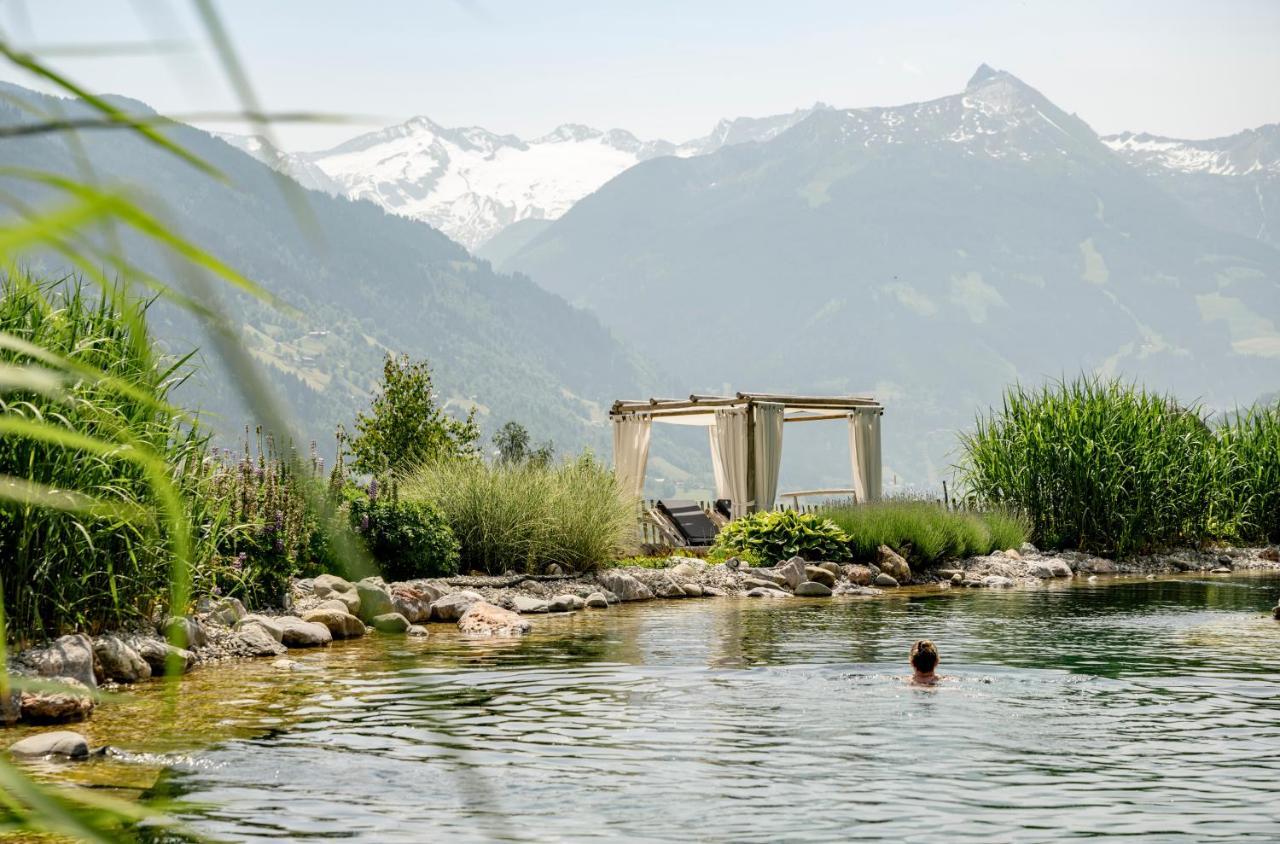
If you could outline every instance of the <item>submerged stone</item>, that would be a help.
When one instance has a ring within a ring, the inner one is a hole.
[[[9,749],[12,755],[24,757],[35,757],[58,756],[73,759],[83,759],[89,755],[89,748],[86,739],[79,734],[71,731],[52,731],[27,737],[13,744]]]

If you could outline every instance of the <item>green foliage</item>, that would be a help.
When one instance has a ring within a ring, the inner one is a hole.
[[[1274,404],[1258,406],[1237,414],[1216,430],[1215,463],[1219,493],[1211,514],[1211,531],[1227,540],[1280,542],[1280,401]]]
[[[720,531],[712,550],[713,555],[729,554],[739,556],[750,554],[765,564],[774,564],[798,555],[808,560],[823,561],[841,561],[849,558],[848,537],[835,523],[819,515],[784,510],[754,513],[732,521]]]
[[[526,428],[518,422],[508,420],[492,438],[498,453],[498,462],[510,464],[529,462],[545,465],[550,463],[554,455],[554,445],[549,440],[536,448],[532,448],[530,435]]]
[[[612,472],[588,455],[558,466],[498,463],[490,465],[478,460],[440,460],[418,467],[400,485],[402,498],[433,503],[442,511],[459,542],[463,569],[499,573],[509,569],[539,573],[553,562],[577,571],[589,570],[618,557],[635,531],[634,507],[621,495]]]
[[[370,551],[385,577],[396,580],[452,575],[458,572],[459,544],[443,513],[430,502],[405,499],[398,495],[395,484],[387,491],[374,478],[363,493],[352,498],[348,504],[351,528],[365,539]]]
[[[188,532],[194,522],[209,528],[196,534],[193,563],[207,563],[214,555],[213,540],[221,517],[216,504],[199,494],[206,440],[194,425],[166,403],[171,388],[183,378],[182,361],[167,361],[155,351],[145,325],[146,304],[125,299],[118,290],[92,297],[77,283],[37,284],[23,277],[0,277],[0,333],[63,359],[71,369],[102,372],[102,376],[71,378],[40,366],[43,362],[10,343],[0,350],[0,365],[48,373],[46,388],[10,390],[0,395],[0,421],[48,426],[56,437],[90,438],[82,447],[67,447],[62,440],[0,435],[0,475],[28,490],[45,490],[69,505],[53,509],[35,500],[0,508],[0,544],[9,634],[19,639],[77,629],[96,630],[146,617],[167,598],[175,552],[153,514],[161,504],[148,470],[128,457],[130,449],[145,449],[159,457],[170,482],[182,493],[181,516]],[[110,444],[106,449],[90,451],[93,440]]]
[[[411,362],[405,354],[397,357],[387,354],[384,360],[382,382],[368,413],[358,412],[355,425],[357,433],[349,442],[356,470],[376,476],[400,473],[421,463],[442,458],[470,456],[476,453],[479,432],[474,420],[474,411],[461,421],[451,418],[436,404],[429,365],[424,361]]]
[[[885,545],[904,555],[912,564],[926,566],[947,559],[986,554],[996,550],[1019,547],[1026,539],[1027,529],[1020,517],[1004,511],[977,512],[962,510],[950,510],[934,502],[919,500],[894,500],[874,503],[839,505],[824,508],[820,514],[835,523],[849,536],[849,547],[853,557],[859,560],[874,560],[879,545]]]
[[[1211,512],[1221,512],[1222,495],[1235,495],[1219,484],[1240,485],[1232,477],[1253,471],[1264,436],[1240,447],[1241,471],[1224,472],[1218,462],[1220,443],[1195,407],[1183,408],[1171,398],[1115,381],[1084,377],[1034,390],[1015,386],[1006,392],[1002,408],[978,419],[975,430],[963,436],[962,479],[972,500],[987,505],[1002,506],[1029,515],[1035,543],[1045,546],[1125,555],[1177,544],[1199,542],[1212,536]]]

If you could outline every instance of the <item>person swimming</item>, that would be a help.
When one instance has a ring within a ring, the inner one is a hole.
[[[916,641],[912,646],[910,652],[910,663],[913,669],[913,676],[909,679],[913,684],[928,685],[934,685],[940,678],[934,673],[939,660],[937,648],[932,641],[925,639]]]

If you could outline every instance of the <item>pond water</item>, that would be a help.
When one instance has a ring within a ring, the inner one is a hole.
[[[229,841],[340,838],[363,841],[484,840],[548,841],[610,838],[656,841],[890,840],[895,841],[1050,841],[1109,836],[1156,841],[1259,841],[1280,835],[1280,627],[1266,612],[1280,592],[1280,577],[1125,579],[1034,591],[920,591],[884,599],[776,600],[726,599],[642,604],[535,621],[535,634],[515,641],[466,641],[439,625],[428,640],[369,638],[298,657],[308,671],[281,672],[262,662],[199,670],[181,684],[172,719],[158,683],[101,708],[87,728],[92,737],[138,755],[85,763],[61,774],[103,785],[147,787],[161,775],[153,792],[195,803],[185,817],[198,831]],[[928,690],[903,683],[907,648],[921,636],[938,643],[948,681]]]

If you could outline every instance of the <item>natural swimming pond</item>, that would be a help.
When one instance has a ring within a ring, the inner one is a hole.
[[[78,781],[146,787],[164,767],[158,791],[199,805],[185,816],[198,831],[226,840],[337,838],[366,841],[481,840],[551,841],[596,838],[679,841],[883,840],[902,841],[1046,841],[1109,836],[1162,841],[1252,841],[1273,839],[1280,824],[1280,626],[1266,612],[1280,592],[1280,576],[1120,580],[1032,591],[932,591],[878,599],[778,600],[727,599],[656,602],[536,620],[534,635],[512,641],[465,641],[441,625],[425,640],[372,637],[296,657],[307,670],[282,672],[263,661],[200,669],[181,683],[174,720],[167,720],[158,684],[101,707],[86,729],[92,740],[144,755],[129,760],[101,759],[69,769]],[[921,636],[938,642],[948,682],[926,690],[903,683],[908,645]]]

